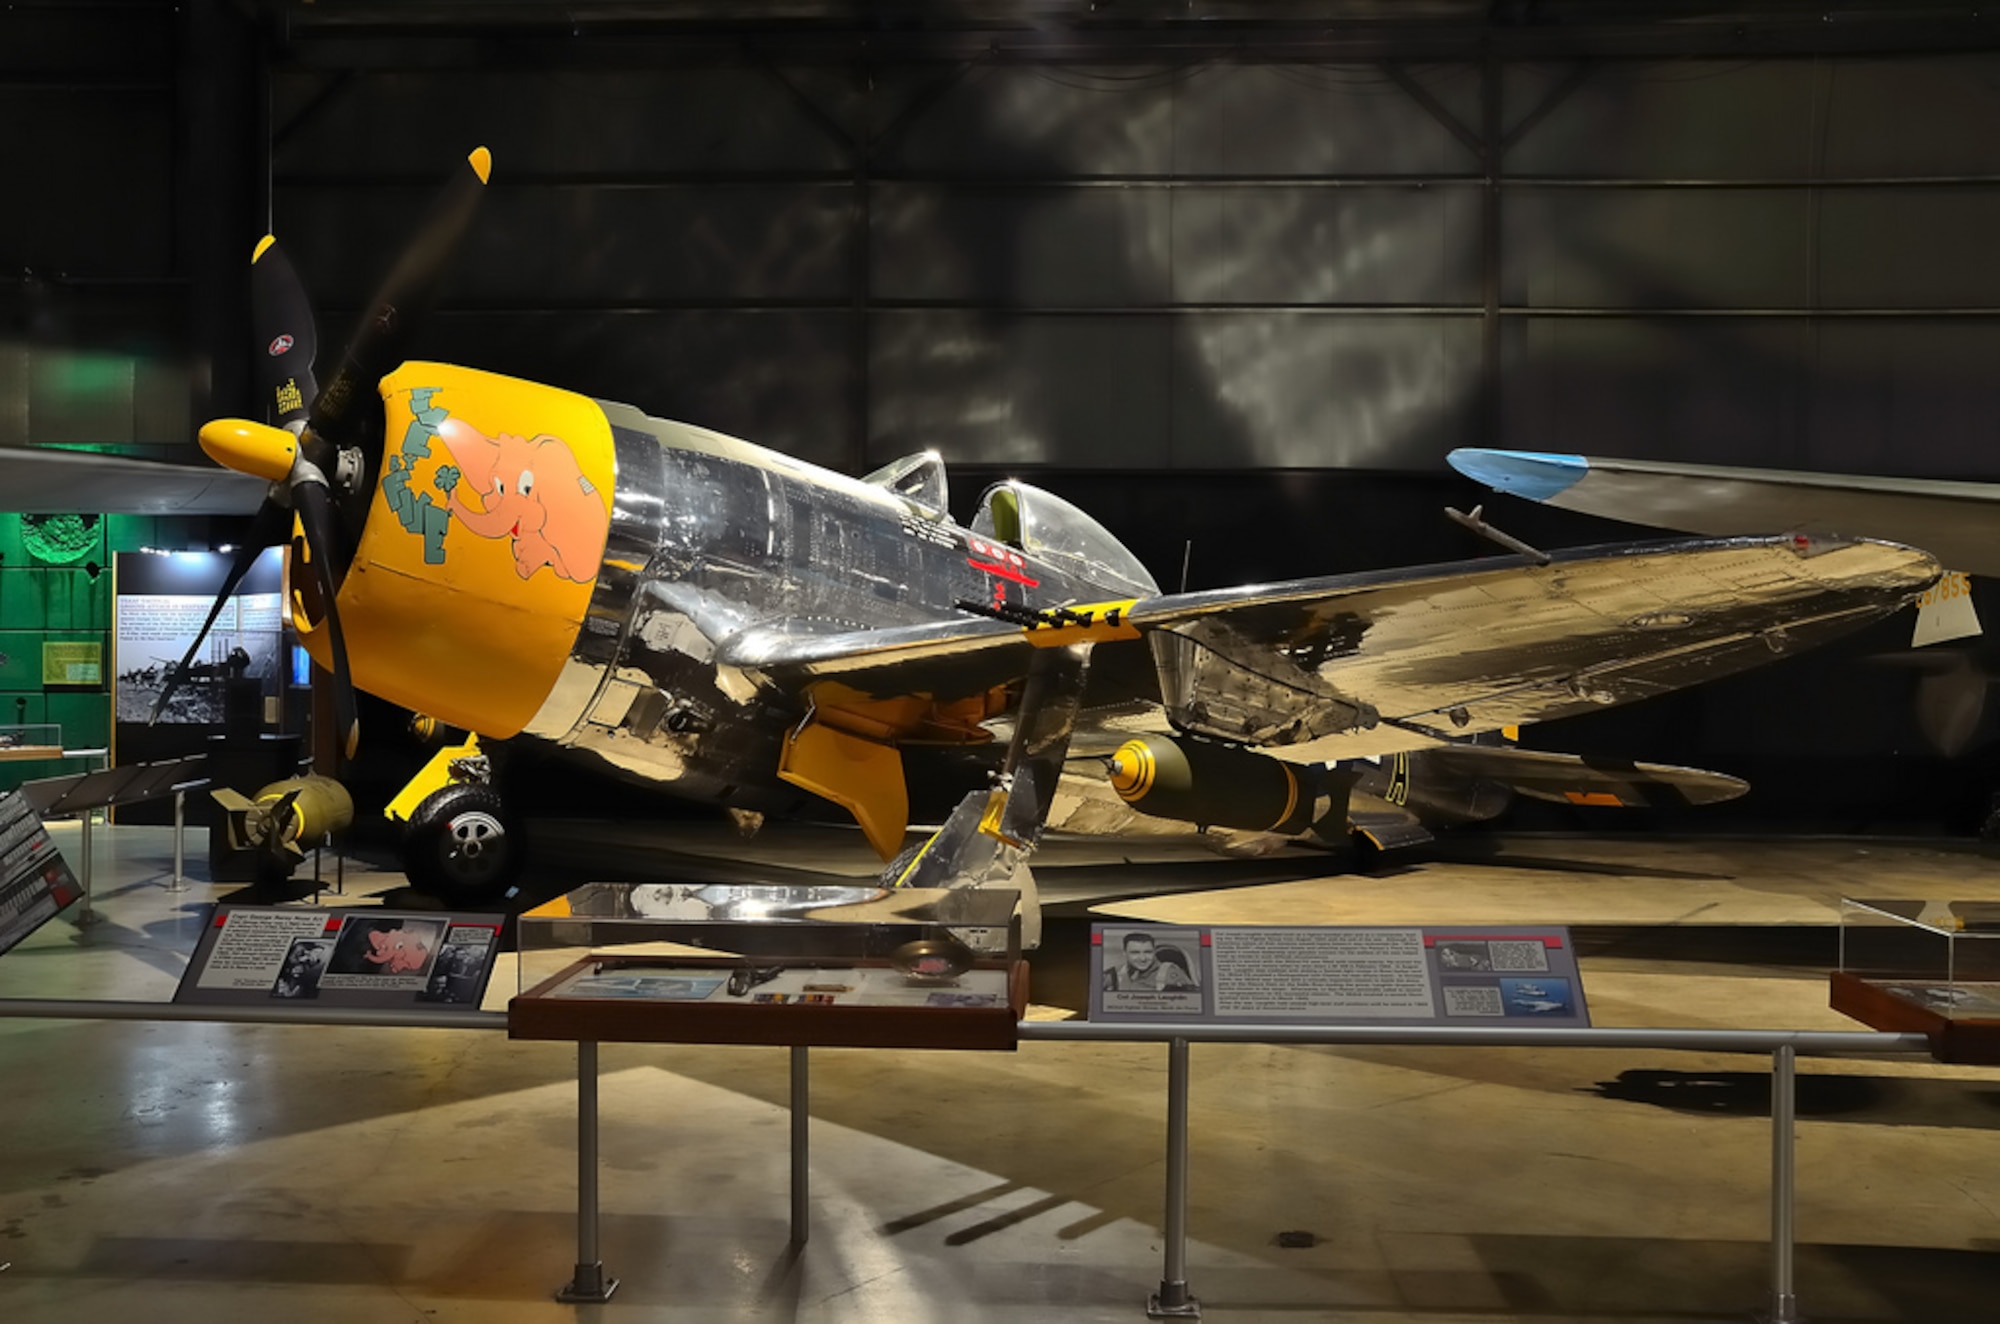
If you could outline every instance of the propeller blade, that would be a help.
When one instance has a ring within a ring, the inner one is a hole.
[[[195,657],[225,605],[264,550],[280,541],[289,524],[290,512],[276,502],[268,499],[258,509],[245,542],[238,549],[230,568],[203,624],[180,662],[169,675],[148,719],[148,725],[156,724],[174,693],[186,680]]]
[[[263,400],[274,413],[277,425],[284,428],[305,418],[319,391],[313,370],[317,354],[316,328],[310,302],[296,271],[273,236],[266,235],[253,253],[251,279],[254,376]]]
[[[343,756],[352,759],[358,748],[358,723],[357,708],[335,596],[335,528],[331,494],[322,483],[306,482],[295,485],[294,498],[324,602],[333,667],[335,714]]]
[[[472,152],[443,188],[400,258],[372,297],[332,379],[311,406],[310,433],[336,448],[354,444],[361,435],[363,414],[356,402],[357,395],[372,391],[376,382],[399,364],[418,324],[434,303],[451,256],[480,203],[490,170],[490,155],[483,146]],[[324,464],[326,456],[312,455],[313,462]]]

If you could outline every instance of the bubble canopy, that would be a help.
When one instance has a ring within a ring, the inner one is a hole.
[[[1090,515],[1053,493],[1012,478],[986,489],[971,525],[973,532],[1016,547],[1034,557],[1051,561],[1098,582],[1113,581],[1145,597],[1158,594],[1157,584],[1137,558]]]

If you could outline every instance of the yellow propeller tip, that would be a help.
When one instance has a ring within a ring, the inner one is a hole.
[[[468,157],[468,161],[472,168],[478,176],[482,184],[486,183],[490,177],[491,155],[486,147],[482,146],[475,149]]]
[[[276,243],[275,236],[267,233],[258,243],[254,249],[251,261],[253,265]]]
[[[289,476],[298,448],[298,438],[288,431],[244,419],[217,419],[203,425],[198,434],[199,445],[209,457],[225,467],[272,482],[282,481]]]
[[[344,745],[344,756],[351,760],[356,756],[358,750],[359,734],[358,722],[349,728]]]

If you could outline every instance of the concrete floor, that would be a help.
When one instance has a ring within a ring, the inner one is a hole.
[[[603,1261],[624,1283],[609,1306],[565,1307],[550,1299],[575,1260],[574,1054],[568,1046],[512,1043],[494,1032],[0,1020],[0,1321],[50,1320],[1134,1320],[1160,1277],[1164,1050],[1048,1044],[1009,1054],[814,1052],[813,1240],[799,1253],[787,1247],[786,1053],[768,1048],[603,1047]],[[1195,1047],[1190,1281],[1210,1320],[1742,1320],[1764,1305],[1768,1270],[1768,1084],[1762,1059],[1663,1051]],[[1125,867],[1101,846],[1039,871],[1054,921],[1036,997],[1071,1002],[1082,984],[1070,964],[1091,912],[1207,922],[1563,922],[1575,924],[1597,1024],[1857,1028],[1824,1006],[1838,895],[2000,898],[2000,874],[1980,852],[1904,843],[1509,840],[1480,861],[1436,859],[1374,877],[1294,878],[1317,862],[1229,866],[1252,887],[1210,892],[1211,865]],[[1813,1320],[1990,1320],[2000,1289],[2000,1072],[1910,1060],[1807,1060],[1800,1065],[1799,1305]],[[96,833],[100,924],[80,930],[64,915],[0,961],[0,997],[168,998],[216,887],[167,892],[170,846],[163,828]],[[735,855],[826,868],[825,842],[774,837]],[[349,894],[380,892],[389,878],[349,873]],[[1309,1248],[1280,1249],[1281,1231],[1311,1232]],[[76,827],[55,829],[73,857]]]

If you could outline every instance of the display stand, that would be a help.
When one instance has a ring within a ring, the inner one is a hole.
[[[1165,1160],[1166,1200],[1164,1223],[1164,1269],[1159,1289],[1148,1298],[1147,1317],[1157,1319],[1200,1318],[1200,1305],[1188,1286],[1186,1262],[1189,1146],[1188,1137],[1189,1042],[1184,1037],[1169,1040],[1169,1075],[1167,1105],[1167,1136]]]
[[[510,1036],[516,1039],[791,1046],[1011,1050],[1018,1046],[1017,1028],[1026,1005],[1027,969],[1025,962],[980,961],[955,978],[949,991],[909,979],[886,960],[837,965],[786,959],[762,959],[753,966],[735,957],[632,958],[606,954],[582,958],[510,1003]],[[711,991],[699,998],[651,997],[642,992],[590,996],[591,989],[641,988],[650,986]],[[723,1002],[728,987],[759,977],[767,981]],[[969,999],[966,1004],[928,1000],[935,996]]]
[[[578,1043],[578,1248],[573,1277],[555,1296],[566,1304],[606,1302],[619,1284],[604,1271],[598,1237],[598,1046],[602,1042],[759,1044],[790,1047],[791,1241],[797,1247],[809,1239],[809,1047],[816,1046],[1013,1050],[1026,1007],[1029,969],[1020,958],[1017,892],[976,890],[591,884],[520,917],[521,991],[509,1004],[509,1037]]]
[[[605,1275],[599,1248],[598,1151],[598,1043],[583,1039],[577,1043],[578,1079],[578,1251],[572,1280],[556,1292],[556,1300],[568,1304],[599,1303],[608,1301],[618,1286],[618,1279]]]
[[[1993,903],[1907,900],[1842,900],[1840,966],[1830,977],[1830,1006],[1878,1030],[1923,1033],[1931,1042],[1933,1055],[1944,1062],[1987,1065],[2000,1064],[2000,907]]]

